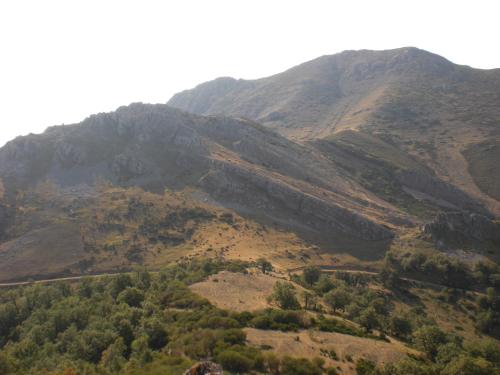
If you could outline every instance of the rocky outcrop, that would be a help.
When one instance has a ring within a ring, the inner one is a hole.
[[[139,103],[120,108],[114,112],[90,116],[80,124],[50,128],[44,134],[21,137],[0,150],[0,176],[16,182],[15,188],[26,188],[48,179],[65,188],[82,184],[91,185],[100,179],[127,186],[140,186],[161,191],[165,189],[197,188],[203,190],[221,203],[232,207],[239,212],[273,220],[277,218],[282,222],[292,221],[302,228],[313,229],[315,233],[339,233],[365,240],[384,240],[392,237],[391,231],[377,221],[393,223],[398,213],[385,202],[372,195],[344,174],[339,173],[338,167],[315,150],[287,139],[250,120],[215,116],[205,117],[189,114],[165,105],[147,105]]]
[[[385,240],[393,237],[392,232],[387,228],[368,219],[360,214],[335,203],[331,200],[321,198],[277,179],[270,178],[264,174],[249,170],[243,167],[227,163],[213,162],[214,170],[200,181],[201,185],[214,196],[223,201],[237,203],[243,203],[247,206],[259,208],[263,212],[271,216],[275,215],[298,220],[322,231],[335,231],[345,233],[351,236],[365,240]]]
[[[472,212],[480,212],[481,214],[489,216],[490,214],[486,208],[479,202],[455,186],[438,179],[433,176],[415,171],[409,170],[399,170],[396,174],[396,178],[401,185],[410,189],[410,193],[416,192],[418,194],[411,194],[421,198],[431,200],[435,204],[449,209],[462,210]]]
[[[479,244],[500,246],[500,222],[492,220],[481,214],[465,212],[456,212],[452,213],[440,213],[432,222],[428,223],[423,226],[423,232],[432,236],[432,238],[444,244],[455,245],[470,245]]]
[[[223,375],[223,371],[221,366],[215,363],[207,361],[203,362],[201,362],[196,364],[186,371],[183,375]]]
[[[66,142],[62,140],[56,144],[56,156],[61,165],[65,167],[71,167],[77,165],[83,164],[86,156],[84,151],[79,147],[71,143]]]
[[[128,180],[134,177],[138,177],[146,173],[146,169],[142,161],[131,155],[119,154],[113,159],[111,166],[113,173],[121,180]]]

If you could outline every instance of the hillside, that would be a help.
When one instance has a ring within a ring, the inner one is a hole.
[[[213,218],[224,206],[228,213],[240,216],[253,228],[261,225],[269,230],[246,237],[245,231],[236,231],[245,242],[262,249],[277,249],[282,254],[297,247],[283,244],[298,240],[303,248],[318,246],[327,252],[356,253],[356,249],[367,249],[357,255],[369,259],[381,258],[396,230],[401,226],[413,225],[413,220],[409,215],[371,193],[314,148],[296,143],[274,133],[251,121],[219,117],[204,117],[188,114],[164,105],[134,104],[111,113],[95,115],[76,125],[52,127],[42,134],[17,138],[0,150],[0,177],[3,181],[4,189],[0,214],[2,241],[0,255],[3,259],[0,276],[4,280],[29,276],[59,274],[63,272],[93,272],[131,266],[133,262],[122,254],[131,251],[131,236],[143,224],[121,213],[133,199],[147,201],[147,205],[169,204],[168,195],[162,200],[166,190],[182,193],[184,203],[171,213],[182,216],[192,206],[207,206]],[[117,238],[98,241],[93,245],[99,252],[117,241],[130,243],[120,251],[108,252],[108,260],[94,260],[98,267],[78,266],[78,262],[87,261],[92,257],[82,252],[86,245],[82,239],[84,231],[96,232],[100,238],[107,232]],[[168,229],[167,223],[161,221],[161,214],[148,211],[141,214],[157,216],[159,233]],[[97,189],[105,184],[127,189],[113,194]],[[161,263],[139,254],[145,264],[164,264],[175,257],[164,257]],[[226,256],[240,257],[249,252],[248,247],[231,252]],[[236,247],[231,235],[226,237],[219,247]],[[213,229],[205,228],[200,241],[207,242]],[[260,248],[259,235],[271,244]],[[179,244],[166,241],[161,247],[170,248]],[[155,247],[138,242],[135,246],[142,249]],[[202,246],[190,246],[193,253],[199,252]],[[146,196],[134,187],[154,193]],[[174,251],[178,258],[188,253]],[[88,207],[87,213],[76,208],[84,206]]]
[[[250,81],[221,78],[173,96],[168,105],[136,103],[89,117],[77,124],[49,127],[44,133],[18,137],[0,149],[0,375],[43,374],[48,375],[181,374],[198,361],[215,360],[228,374],[321,375],[500,374],[500,107],[500,70],[482,71],[454,64],[441,57],[411,47],[388,51],[349,51],[319,58],[271,77]]]
[[[452,184],[481,201],[496,215],[500,215],[500,204],[497,198],[498,175],[487,163],[495,158],[493,150],[487,157],[484,167],[477,168],[473,150],[478,147],[494,148],[500,137],[499,128],[500,70],[480,70],[454,64],[444,58],[416,48],[401,48],[387,51],[347,51],[334,55],[320,57],[273,76],[251,81],[222,78],[202,84],[193,89],[176,94],[168,103],[173,106],[199,114],[223,114],[253,119],[289,138],[302,142],[333,141],[345,131],[360,131],[363,137],[370,136],[375,143],[386,142],[402,153],[424,166],[441,180]]]

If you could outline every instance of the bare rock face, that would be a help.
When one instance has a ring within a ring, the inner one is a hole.
[[[215,363],[207,361],[203,362],[201,362],[196,364],[186,371],[183,375],[223,375],[223,371],[221,366]]]
[[[496,247],[500,247],[500,223],[480,214],[464,212],[455,212],[453,213],[441,213],[430,223],[425,224],[423,228],[424,232],[431,235],[434,239],[448,245],[456,245],[479,244],[492,245]]]
[[[226,163],[215,163],[212,173],[208,174],[200,181],[201,185],[215,197],[228,203],[239,204],[243,203],[245,206],[254,207],[277,216],[282,215],[284,219],[295,218],[318,230],[327,232],[332,231],[342,232],[361,239],[370,241],[379,240],[386,240],[393,237],[393,233],[382,225],[372,222],[360,214],[335,203],[310,194],[306,194],[302,191],[286,183],[246,169]]]
[[[490,215],[487,209],[479,202],[473,199],[457,187],[440,180],[432,176],[425,174],[409,170],[401,170],[396,173],[396,177],[402,185],[423,193],[446,205],[455,209],[456,210],[463,210],[473,212],[478,212],[484,215]]]
[[[115,157],[112,163],[111,167],[114,174],[117,175],[120,180],[127,180],[133,177],[137,177],[143,175],[146,171],[144,164],[137,158],[133,156],[124,154],[120,154]]]
[[[57,143],[56,148],[56,155],[61,165],[65,167],[70,167],[82,164],[85,160],[85,152],[79,147],[67,142],[62,141]]]
[[[10,182],[13,188],[25,189],[47,179],[63,187],[70,187],[82,184],[92,185],[98,177],[117,184],[129,186],[141,186],[162,191],[166,187],[172,189],[195,188],[204,190],[219,202],[245,214],[262,216],[298,227],[333,236],[339,232],[363,240],[385,240],[392,237],[392,231],[384,225],[386,217],[391,224],[394,210],[384,202],[371,195],[345,175],[339,173],[336,166],[312,149],[289,140],[252,121],[218,116],[203,117],[189,114],[165,105],[146,105],[138,103],[111,112],[91,116],[79,124],[49,128],[44,134],[17,138],[0,150],[0,178]],[[372,214],[380,209],[378,216]]]

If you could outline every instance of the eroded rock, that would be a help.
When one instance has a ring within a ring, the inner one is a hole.
[[[500,246],[500,222],[492,220],[481,214],[465,212],[455,212],[451,213],[441,213],[431,222],[424,225],[422,230],[427,234],[431,235],[433,239],[447,245],[457,245],[478,244]]]

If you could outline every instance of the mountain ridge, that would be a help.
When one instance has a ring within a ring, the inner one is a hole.
[[[500,216],[500,202],[495,199],[497,182],[484,184],[484,176],[476,171],[495,168],[495,164],[472,169],[468,166],[476,159],[468,150],[479,144],[494,145],[499,139],[498,120],[500,112],[497,104],[500,100],[500,69],[481,70],[455,64],[438,55],[414,48],[380,51],[346,51],[339,54],[323,56],[269,77],[249,81],[224,78],[204,83],[192,89],[174,95],[168,103],[182,109],[206,115],[216,113],[234,116],[242,116],[257,121],[291,139],[304,143],[327,139],[342,131],[359,131],[395,145],[398,150],[414,158],[434,172],[438,178],[463,190],[490,208],[496,215]]]

